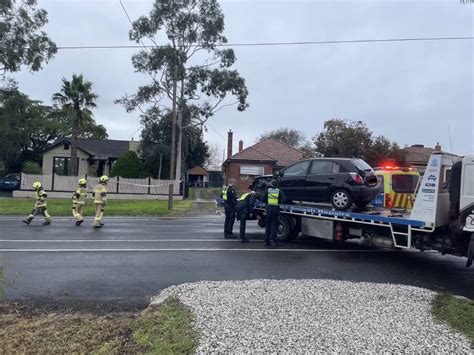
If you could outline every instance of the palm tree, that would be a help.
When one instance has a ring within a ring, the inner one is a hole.
[[[69,175],[78,176],[77,145],[77,140],[84,122],[84,116],[91,114],[89,109],[96,107],[96,100],[99,96],[92,92],[92,83],[84,79],[82,74],[78,75],[74,74],[71,82],[65,78],[62,79],[62,84],[61,91],[53,95],[53,102],[62,105],[62,108],[65,112],[73,110],[75,112],[72,123],[71,140],[71,163],[69,166]]]

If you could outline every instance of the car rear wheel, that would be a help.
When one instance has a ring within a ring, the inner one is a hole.
[[[352,199],[350,193],[345,190],[340,189],[333,191],[330,197],[330,202],[335,209],[340,210],[345,210],[351,207],[352,203]]]

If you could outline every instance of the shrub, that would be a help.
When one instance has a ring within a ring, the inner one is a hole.
[[[42,174],[42,170],[40,166],[37,162],[31,161],[27,161],[24,165],[22,172],[26,174]]]
[[[148,175],[146,171],[142,162],[134,151],[129,151],[121,156],[114,165],[111,172],[111,176],[119,176],[125,178],[142,178]]]

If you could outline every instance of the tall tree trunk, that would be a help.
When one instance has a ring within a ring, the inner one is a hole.
[[[176,180],[181,180],[182,160],[182,124],[183,118],[184,96],[184,82],[182,79],[181,84],[180,103],[179,107],[177,123],[178,135],[177,156],[176,167]]]
[[[79,124],[82,120],[82,113],[80,109],[76,108],[76,117],[73,121],[72,133],[71,146],[71,157],[69,166],[68,171],[69,169],[69,175],[74,176],[78,176],[78,160],[77,156],[78,146]]]
[[[177,110],[177,68],[175,64],[173,75],[172,107],[171,140],[171,146],[170,169],[170,175],[169,179],[174,181],[175,177],[175,172],[176,150],[176,132]]]

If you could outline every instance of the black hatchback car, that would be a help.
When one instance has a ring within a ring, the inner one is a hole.
[[[301,201],[321,203],[331,203],[334,208],[340,210],[344,210],[349,208],[354,204],[361,208],[366,206],[378,193],[378,182],[373,170],[364,160],[360,159],[338,158],[320,158],[300,161],[286,167],[276,174],[279,185],[287,204],[293,201]]]

